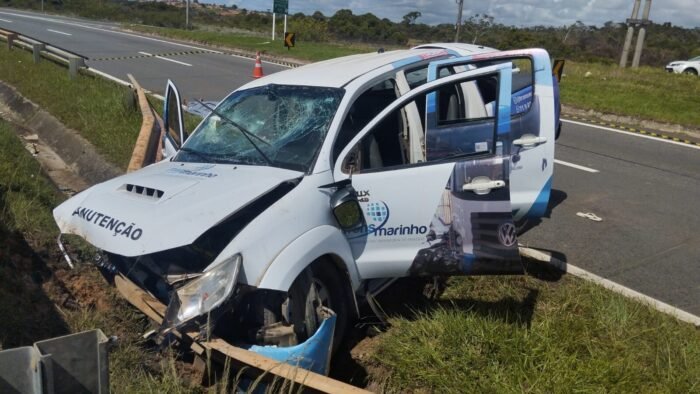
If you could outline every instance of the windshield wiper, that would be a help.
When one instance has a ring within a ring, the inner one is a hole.
[[[211,159],[206,153],[202,152],[189,148],[185,147],[181,147],[180,150],[181,151],[191,154],[198,157],[204,161],[204,162],[208,162]]]
[[[200,100],[195,100],[216,115],[223,119],[226,122],[230,124],[240,131],[243,135],[263,158],[267,163],[268,165],[272,166],[273,162],[269,158],[258,146],[252,139],[251,136],[268,145],[271,145],[261,138],[250,132],[242,126],[233,121],[224,115],[220,113],[213,108],[206,104]]]

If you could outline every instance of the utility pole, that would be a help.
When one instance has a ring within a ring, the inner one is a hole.
[[[458,10],[456,26],[456,30],[454,42],[459,42],[460,33],[461,33],[462,20],[463,4],[464,0],[455,0],[458,5]]]
[[[635,52],[633,59],[632,66],[634,68],[638,68],[640,61],[643,47],[645,39],[646,29],[646,25],[650,23],[649,18],[650,11],[652,0],[646,0],[640,29],[637,40]]]
[[[186,0],[186,27],[185,25],[186,30],[189,30],[189,25],[190,27],[189,20],[189,16],[190,0]]]
[[[637,39],[635,51],[632,63],[632,68],[638,68],[640,61],[646,33],[646,25],[650,24],[649,16],[652,0],[645,0],[644,9],[642,19],[639,19],[639,11],[641,4],[641,0],[635,0],[631,18],[627,19],[628,29],[619,65],[622,68],[626,67],[632,40],[634,35],[634,30],[638,25],[640,28]]]
[[[637,20],[638,18],[639,11],[641,0],[635,0],[631,17],[628,21],[628,29],[624,43],[623,49],[619,65],[621,68],[625,68],[627,63],[630,48],[635,29],[634,24],[629,21]]]

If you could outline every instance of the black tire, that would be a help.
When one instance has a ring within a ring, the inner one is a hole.
[[[560,135],[561,135],[562,123],[563,122],[559,121],[557,128],[555,132],[555,141],[559,139]]]
[[[333,262],[327,259],[316,260],[311,267],[313,279],[317,292],[322,299],[323,306],[327,307],[334,311],[336,315],[336,324],[332,349],[334,353],[343,341],[352,316],[354,315],[352,308],[352,295],[347,275],[336,267]],[[318,285],[325,286],[329,297],[324,301],[322,291]]]
[[[321,258],[305,269],[293,282],[285,298],[278,294],[270,293],[257,297],[257,302],[255,306],[256,323],[258,327],[268,326],[281,322],[293,325],[297,343],[302,343],[315,333],[323,318],[317,314],[319,304],[329,308],[334,311],[337,317],[332,349],[334,353],[344,338],[352,311],[348,291],[347,276],[336,268],[332,261]]]
[[[684,74],[696,75],[696,76],[698,75],[698,71],[692,68],[689,68],[683,71]]]

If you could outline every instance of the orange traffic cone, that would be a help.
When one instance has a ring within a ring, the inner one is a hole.
[[[253,74],[253,78],[260,78],[264,76],[261,61],[260,54],[259,50],[256,54],[255,64]]]

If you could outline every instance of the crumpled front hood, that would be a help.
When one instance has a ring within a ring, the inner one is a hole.
[[[152,253],[190,244],[207,230],[238,210],[283,182],[302,176],[300,172],[270,167],[169,162],[162,162],[94,186],[76,195],[54,209],[54,217],[62,233],[78,234],[99,249],[129,257]]]

